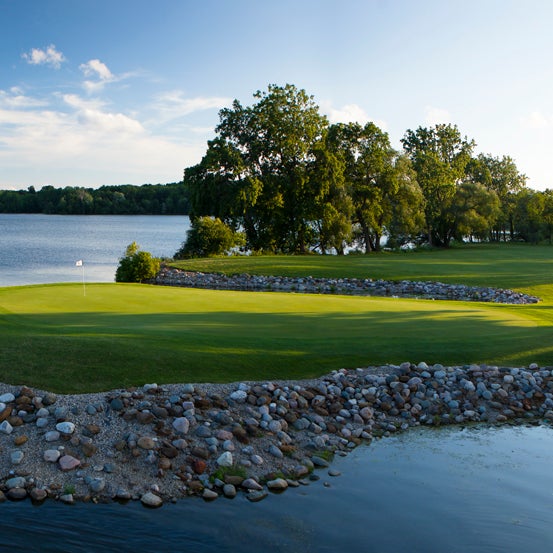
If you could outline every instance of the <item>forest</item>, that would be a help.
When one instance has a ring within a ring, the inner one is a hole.
[[[104,186],[97,188],[70,187],[58,188],[48,185],[37,191],[32,185],[25,190],[0,190],[0,213],[30,213],[87,215],[92,214],[125,214],[180,215],[187,214],[189,210],[188,189],[183,182],[166,184],[127,185]]]

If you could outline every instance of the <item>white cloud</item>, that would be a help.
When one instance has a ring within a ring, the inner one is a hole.
[[[80,65],[79,67],[86,77],[96,75],[100,80],[107,81],[113,80],[114,76],[109,69],[104,63],[97,59],[94,59]]]
[[[372,122],[382,129],[387,130],[387,124],[384,120],[371,118],[363,108],[357,104],[347,104],[339,108],[334,107],[329,101],[322,101],[320,104],[320,108],[322,113],[326,114],[330,123],[346,123],[355,122],[364,125],[369,122]]]
[[[11,109],[18,108],[27,108],[38,107],[46,105],[46,102],[40,99],[30,97],[25,95],[22,90],[17,87],[13,87],[8,91],[0,90],[0,107]]]
[[[451,115],[449,111],[445,109],[437,107],[429,106],[425,106],[425,123],[429,126],[433,126],[439,124],[446,124],[451,123]]]
[[[66,61],[66,59],[62,53],[56,50],[55,45],[51,44],[43,50],[38,48],[34,48],[28,53],[23,54],[22,56],[30,65],[48,65],[56,69],[60,68],[62,63]]]
[[[119,184],[123,183],[172,182],[181,179],[183,168],[198,162],[205,150],[204,144],[187,144],[182,135],[178,142],[149,132],[136,117],[107,108],[100,100],[83,98],[75,94],[54,95],[48,107],[35,105],[31,110],[28,106],[2,101],[15,95],[3,91],[0,95],[0,165],[2,169],[0,188],[24,188],[30,185],[39,186],[49,182],[55,186],[97,186],[108,183]]]
[[[93,59],[80,65],[79,68],[86,77],[94,78],[95,80],[88,79],[83,82],[83,85],[87,92],[92,93],[99,91],[108,83],[120,80],[123,77],[118,77],[111,72],[107,65],[97,59]]]
[[[220,109],[231,104],[232,99],[227,97],[206,97],[186,98],[182,91],[171,91],[158,95],[153,107],[156,111],[156,120],[166,122],[197,112],[212,109]]]
[[[520,123],[524,128],[533,130],[550,128],[553,124],[553,117],[545,115],[538,111],[532,111],[529,115],[525,116],[520,119]]]

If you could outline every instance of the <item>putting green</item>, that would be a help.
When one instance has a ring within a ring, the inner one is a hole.
[[[24,383],[61,392],[84,392],[147,383],[250,380],[273,378],[300,378],[316,376],[337,368],[424,360],[430,363],[459,364],[482,362],[512,365],[533,362],[548,364],[553,357],[551,305],[503,306],[494,304],[338,296],[198,290],[140,285],[106,284],[87,285],[85,296],[81,285],[65,284],[22,287],[0,288],[0,380],[16,384]]]

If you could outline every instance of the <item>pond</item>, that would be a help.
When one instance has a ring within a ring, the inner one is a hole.
[[[0,534],[10,551],[72,552],[108,550],[122,552],[150,551],[241,552],[280,551],[290,553],[349,551],[388,553],[467,553],[547,551],[553,541],[553,431],[550,426],[496,427],[474,427],[467,428],[417,429],[359,447],[343,458],[337,457],[332,467],[342,472],[341,476],[331,478],[324,469],[318,472],[320,480],[278,495],[272,494],[260,503],[251,503],[240,495],[233,500],[221,498],[211,502],[192,497],[154,510],[143,507],[140,503],[68,506],[53,502],[33,507],[29,501],[0,505]]]

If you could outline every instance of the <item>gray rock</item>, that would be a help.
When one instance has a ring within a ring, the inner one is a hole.
[[[43,456],[44,461],[52,463],[54,463],[58,461],[61,455],[60,451],[56,449],[51,449],[44,451]]]
[[[222,467],[231,467],[233,464],[233,457],[231,452],[227,451],[225,451],[217,460],[217,464]]]
[[[147,492],[141,496],[140,500],[142,504],[148,507],[156,508],[162,506],[163,502],[162,498],[155,494],[151,492]]]
[[[66,435],[70,435],[74,433],[75,429],[75,424],[71,422],[67,421],[66,421],[56,424],[56,430],[62,434]]]
[[[286,480],[281,478],[276,478],[276,479],[268,481],[266,484],[269,489],[275,491],[280,491],[284,490],[288,488],[288,484]]]
[[[60,433],[57,431],[48,431],[44,436],[44,437],[47,442],[51,442],[59,440],[60,436]]]
[[[13,432],[13,428],[11,424],[6,420],[4,420],[0,425],[0,432],[4,434],[10,434]]]
[[[175,431],[181,434],[187,434],[189,430],[190,424],[189,420],[185,417],[179,417],[174,420],[172,425]]]
[[[235,486],[231,484],[225,484],[223,487],[223,493],[226,497],[230,498],[234,498],[237,494],[237,492]]]
[[[11,452],[10,453],[10,460],[12,465],[18,465],[23,461],[24,455],[23,451],[19,450],[15,450]]]
[[[5,482],[5,484],[8,489],[17,488],[24,488],[26,484],[26,482],[25,478],[19,476],[17,477],[13,477],[9,479]]]

